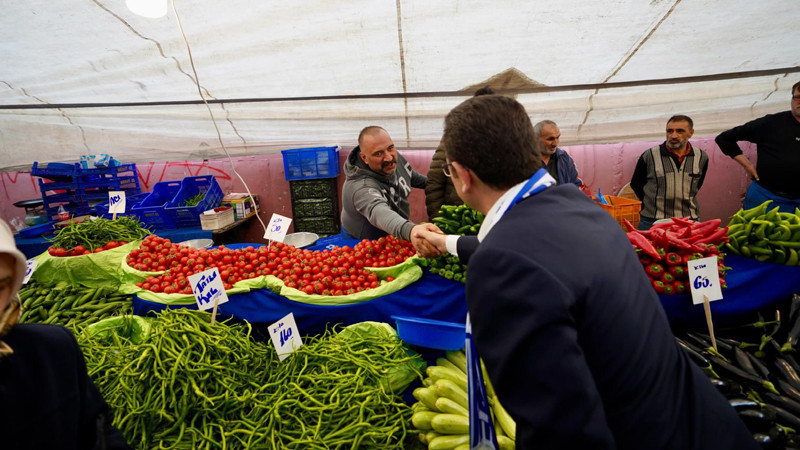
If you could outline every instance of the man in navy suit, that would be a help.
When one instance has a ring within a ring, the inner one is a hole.
[[[491,95],[472,98],[453,109],[445,119],[444,144],[448,169],[458,193],[465,203],[487,215],[478,235],[480,243],[470,259],[466,295],[476,345],[500,399],[517,423],[517,447],[523,449],[754,449],[758,447],[736,413],[687,355],[677,346],[663,310],[627,238],[612,217],[596,205],[574,185],[558,185],[543,167],[528,114],[520,104],[507,97]]]

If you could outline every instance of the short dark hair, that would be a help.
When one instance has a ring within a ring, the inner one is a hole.
[[[360,146],[363,136],[368,134],[372,135],[377,133],[378,131],[379,130],[386,131],[385,129],[379,126],[373,125],[372,125],[364,128],[363,128],[359,134],[357,143],[358,142],[359,146]]]
[[[800,90],[800,81],[799,81],[792,86],[791,94],[794,95],[794,93],[796,90]]]
[[[688,122],[690,130],[693,130],[693,120],[689,117],[685,115],[674,115],[667,121],[667,125],[672,122],[680,121],[684,121]]]
[[[508,97],[497,95],[485,95],[471,98],[463,102],[448,113],[445,119],[445,128],[443,138],[446,156],[450,159],[473,171],[485,184],[498,189],[507,189],[527,179],[542,166],[541,153],[536,143],[530,118],[522,105],[515,100]]]
[[[476,91],[473,96],[489,95],[493,95],[497,93],[489,86],[484,86]]]

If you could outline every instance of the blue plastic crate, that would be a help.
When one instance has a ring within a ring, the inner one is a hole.
[[[70,181],[75,175],[75,170],[79,167],[77,163],[63,163],[53,162],[41,165],[37,162],[34,162],[31,171],[31,175],[34,176],[46,178],[58,181]]]
[[[154,185],[152,191],[144,197],[140,203],[132,208],[132,212],[143,222],[149,227],[155,229],[176,228],[165,208],[168,203],[172,200],[181,188],[181,181],[167,181],[165,182],[159,182]]]
[[[338,147],[324,147],[293,149],[281,150],[283,158],[285,177],[288,181],[296,180],[326,178],[333,178],[337,177],[340,171],[339,162]]]
[[[136,216],[132,209],[140,204],[150,193],[146,193],[130,195],[126,194],[126,209],[124,213],[118,213],[117,216]],[[113,214],[109,213],[109,202],[103,202],[94,207],[97,216],[108,219],[112,218]]]
[[[50,221],[45,223],[27,227],[21,230],[19,230],[18,234],[23,237],[27,238],[36,237],[54,230],[53,223],[54,222]]]
[[[216,208],[220,203],[223,197],[222,190],[213,175],[206,176],[186,177],[181,181],[181,188],[170,203],[166,205],[165,209],[176,228],[200,226],[200,216],[204,211]],[[200,193],[205,193],[204,197],[196,206],[184,206],[186,201]]]

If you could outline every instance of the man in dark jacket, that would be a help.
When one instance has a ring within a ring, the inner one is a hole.
[[[569,154],[558,146],[561,134],[559,128],[556,123],[550,120],[543,120],[534,125],[534,133],[540,145],[543,165],[551,176],[560,184],[570,183],[574,184],[583,190],[585,189],[583,181],[580,179],[576,165],[574,161]]]
[[[445,150],[442,142],[440,142],[432,157],[429,169],[425,188],[426,202],[426,207],[429,219],[439,216],[439,209],[444,205],[461,205],[463,202],[455,191],[452,181],[446,175],[444,170],[445,162]],[[486,86],[476,91],[474,96],[486,95],[490,95],[495,93],[492,88]]]
[[[715,140],[722,152],[737,161],[753,180],[746,194],[743,207],[749,209],[757,206],[767,200],[773,200],[772,206],[779,206],[781,211],[793,213],[796,207],[800,207],[800,185],[797,181],[797,176],[800,172],[800,82],[792,85],[791,110],[765,116],[721,133]],[[756,143],[757,159],[757,167],[753,166],[738,146],[737,141],[746,141]]]
[[[454,185],[465,203],[487,215],[478,236],[481,241],[470,260],[466,297],[476,345],[500,400],[517,423],[517,447],[543,449],[681,449],[738,450],[759,448],[733,409],[675,341],[658,298],[650,284],[627,237],[614,220],[572,185],[558,185],[542,166],[528,114],[518,102],[501,96],[483,96],[467,100],[446,115],[444,138],[446,154]]]
[[[390,234],[397,237],[412,241],[417,249],[425,254],[439,254],[435,248],[423,249],[418,245],[428,246],[410,239],[411,230],[416,227],[420,229],[434,226],[429,224],[415,224],[409,220],[409,203],[408,198],[412,188],[425,188],[426,177],[412,169],[410,164],[397,151],[391,138],[386,130],[377,126],[370,126],[362,129],[358,139],[359,144],[349,155],[344,165],[345,181],[343,185],[341,221],[345,232],[358,239],[376,239]]]

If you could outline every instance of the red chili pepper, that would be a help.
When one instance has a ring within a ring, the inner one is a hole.
[[[720,285],[721,289],[726,289],[728,287],[726,281],[724,279],[720,279]]]
[[[711,234],[695,242],[697,244],[702,244],[706,243],[718,245],[723,242],[728,242],[727,232],[729,227],[719,228],[719,229]]]
[[[665,285],[671,284],[675,281],[675,277],[669,272],[667,271],[663,273],[661,277],[661,281],[663,281]]]
[[[672,220],[674,223],[687,228],[691,228],[695,223],[695,222],[687,218],[681,218],[673,217]]]
[[[660,222],[662,223],[657,223],[651,226],[651,230],[654,229],[666,229],[674,225],[673,223],[669,222]]]
[[[645,267],[645,271],[651,279],[657,280],[660,279],[664,271],[663,266],[657,263],[653,263]]]
[[[628,238],[631,243],[639,248],[649,256],[659,261],[660,257],[656,249],[650,241],[635,229],[627,233]]]
[[[666,230],[659,228],[655,229],[651,229],[651,237],[653,244],[656,248],[667,248],[669,244],[666,237]]]
[[[628,231],[638,231],[637,228],[632,225],[632,223],[625,218],[623,218],[623,222],[625,226]]]
[[[665,260],[668,265],[677,265],[681,263],[682,262],[682,258],[678,253],[674,252],[668,252],[665,256],[664,260]]]
[[[721,223],[721,219],[717,218],[702,222],[696,223],[692,225],[692,234],[694,235],[698,234],[703,235],[707,235],[711,231],[716,229],[720,227]]]
[[[664,293],[664,286],[665,286],[663,282],[659,280],[653,280],[652,283],[653,287],[657,293]]]
[[[679,249],[684,250],[690,249],[691,245],[686,242],[670,232],[666,232],[665,235],[667,242],[671,245]]]

